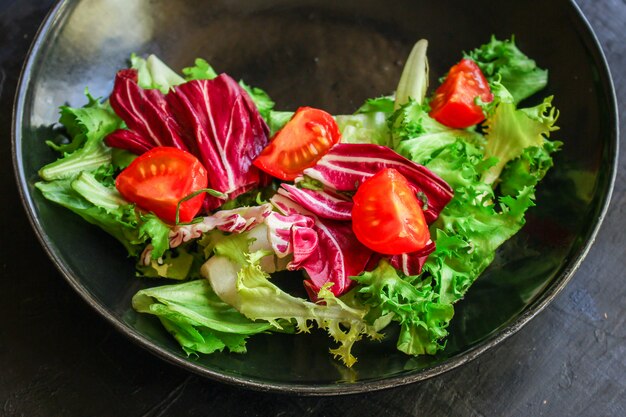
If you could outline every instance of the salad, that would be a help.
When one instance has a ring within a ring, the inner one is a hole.
[[[65,134],[47,142],[61,157],[41,168],[36,186],[46,198],[69,209],[117,239],[136,262],[136,275],[142,279],[170,279],[173,283],[142,289],[131,299],[135,311],[156,316],[188,355],[209,354],[216,351],[245,352],[247,340],[257,334],[277,332],[298,334],[322,330],[330,335],[330,353],[350,368],[357,360],[351,349],[360,339],[382,340],[392,326],[398,328],[397,349],[409,355],[435,354],[444,348],[455,305],[495,257],[496,249],[522,228],[526,211],[534,205],[535,188],[553,163],[551,156],[562,144],[548,139],[558,115],[549,96],[530,108],[519,104],[547,86],[547,72],[517,48],[514,39],[491,41],[462,55],[430,90],[426,40],[420,40],[411,51],[394,94],[369,99],[352,114],[335,115],[304,105],[294,112],[277,110],[267,92],[217,72],[202,58],[178,74],[155,56],[131,56],[129,68],[118,70],[110,97],[97,100],[86,90],[87,104],[80,108],[61,106],[59,120]],[[299,271],[287,277],[302,291],[287,290],[273,279],[278,271]]]

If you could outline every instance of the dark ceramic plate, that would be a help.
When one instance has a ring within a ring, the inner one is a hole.
[[[517,1],[503,7],[499,1],[336,1],[274,0],[216,1],[192,2],[157,0],[61,1],[41,28],[23,72],[14,115],[14,161],[23,199],[36,233],[57,267],[79,294],[118,329],[155,354],[192,371],[214,379],[256,389],[311,394],[337,394],[386,388],[428,378],[467,362],[515,332],[546,306],[569,280],[587,252],[606,211],[614,179],[617,154],[617,120],[615,98],[607,66],[594,35],[575,5],[568,1]],[[306,336],[271,335],[251,338],[247,355],[223,353],[189,359],[153,318],[135,314],[130,305],[131,295],[148,283],[134,278],[132,261],[114,240],[66,210],[44,200],[34,187],[38,168],[55,157],[44,144],[58,115],[58,106],[67,102],[76,106],[84,104],[83,90],[87,85],[95,96],[108,96],[116,70],[124,66],[130,53],[155,53],[174,68],[190,65],[195,57],[204,57],[219,70],[265,89],[276,101],[278,109],[293,109],[302,104],[324,108],[333,113],[352,112],[367,98],[393,92],[411,45],[419,38],[428,38],[431,73],[441,75],[463,52],[488,41],[492,33],[503,38],[514,34],[521,49],[550,71],[548,94],[554,94],[561,130],[553,136],[565,142],[564,150],[556,156],[556,165],[538,189],[537,206],[530,211],[525,228],[499,251],[496,260],[457,307],[446,350],[435,357],[408,357],[396,351],[392,337],[382,343],[362,343],[356,350],[359,361],[351,371],[342,367],[328,355],[329,340],[323,333]]]

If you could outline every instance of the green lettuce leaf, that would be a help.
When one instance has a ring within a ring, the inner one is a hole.
[[[387,123],[388,114],[381,112],[373,112],[369,113],[359,113],[351,115],[336,115],[335,119],[342,135],[341,140],[342,143],[371,143],[385,146],[389,146],[390,139],[390,135]]]
[[[167,278],[177,280],[184,280],[192,278],[200,278],[196,272],[199,268],[199,264],[195,261],[199,254],[187,251],[184,247],[178,247],[166,252],[158,259],[150,259],[150,264],[146,265],[138,262],[137,269],[141,277],[162,278]]]
[[[186,80],[178,74],[158,58],[154,55],[149,55],[146,60],[134,54],[132,54],[130,59],[131,63],[131,68],[136,69],[138,73],[138,85],[145,89],[159,89],[164,95],[174,86],[184,83]]]
[[[513,164],[505,170],[510,188],[507,195],[498,199],[491,186],[483,180],[484,175],[495,163],[494,158],[485,158],[484,141],[469,142],[460,137],[443,139],[438,135],[425,133],[413,142],[413,149],[406,148],[404,153],[433,171],[447,182],[454,191],[454,197],[442,212],[439,218],[431,227],[431,234],[436,244],[436,250],[429,257],[423,269],[435,279],[434,289],[438,292],[440,302],[451,303],[461,298],[469,287],[492,261],[498,247],[523,227],[525,211],[533,205],[535,183],[524,181],[516,181],[517,176]],[[547,170],[549,164],[544,161],[538,163],[543,167],[542,174]],[[543,153],[542,158],[550,156]],[[532,159],[533,154],[527,156]]]
[[[378,316],[382,316],[393,313],[392,320],[400,323],[400,334],[396,347],[401,351],[411,355],[434,354],[446,345],[440,341],[447,335],[447,327],[454,314],[453,305],[438,302],[437,296],[428,280],[424,281],[415,280],[415,277],[402,277],[387,261],[381,261],[375,269],[352,278],[362,285],[358,287],[359,295],[364,303],[376,311]]]
[[[67,130],[70,141],[67,145],[57,145],[53,147],[65,153],[57,160],[39,169],[39,176],[46,181],[50,181],[74,177],[84,171],[93,171],[104,165],[111,163],[111,149],[105,145],[103,141],[106,136],[123,125],[122,121],[112,110],[108,102],[102,103],[95,99],[86,91],[88,103],[80,108],[73,108],[66,106],[61,107],[61,114],[60,121]]]
[[[88,102],[83,108],[62,107],[60,120],[70,137],[72,146],[63,149],[74,149],[56,161],[41,168],[39,173],[43,180],[34,185],[41,191],[44,197],[74,212],[90,223],[98,226],[122,243],[132,257],[139,255],[147,243],[151,243],[154,247],[152,254],[153,259],[159,259],[169,247],[168,235],[171,228],[152,214],[142,214],[136,211],[134,206],[124,199],[115,188],[114,175],[135,157],[124,151],[113,150],[104,144],[104,137],[111,132],[123,126],[123,122],[113,111],[107,101],[103,103],[93,97],[86,91]],[[158,68],[153,65],[149,68]]]
[[[278,132],[293,116],[294,112],[288,111],[279,111],[271,110],[266,120],[270,128],[270,137],[274,136],[276,132]]]
[[[386,146],[390,146],[391,138],[389,128],[387,122],[388,117],[394,112],[394,97],[385,96],[373,99],[369,99],[357,110],[355,114],[334,116],[342,135],[341,140],[342,143],[371,143]]]
[[[428,87],[428,83],[429,67],[426,52],[427,52],[428,42],[424,39],[420,39],[413,47],[404,66],[396,91],[394,108],[397,109],[412,100],[419,104],[423,103]]]
[[[271,128],[271,119],[280,115],[271,115],[275,103],[271,99],[265,91],[259,88],[250,86],[241,80],[240,79],[239,84],[248,94],[254,103],[261,115],[270,126]],[[194,66],[184,68],[182,71],[185,76],[185,81],[200,80],[209,80],[219,76],[213,68],[206,60],[199,58],[195,60]]]
[[[475,131],[446,128],[429,119],[424,107],[410,102],[393,113],[392,133],[398,142],[397,150],[405,156],[427,167],[446,181],[454,191],[454,197],[431,226],[431,236],[436,244],[436,249],[429,257],[419,277],[405,277],[402,286],[389,287],[380,291],[372,289],[371,293],[388,304],[392,288],[400,295],[399,289],[409,284],[416,287],[415,291],[421,291],[423,308],[434,305],[441,307],[433,313],[438,319],[432,328],[423,325],[417,329],[402,325],[398,347],[404,351],[432,353],[442,348],[440,338],[445,336],[445,329],[452,315],[448,309],[465,295],[472,284],[493,261],[497,248],[522,228],[527,210],[534,205],[534,187],[552,165],[551,153],[558,150],[560,144],[541,139],[541,146],[523,147],[517,157],[507,161],[502,168],[500,195],[496,194],[491,183],[485,182],[484,176],[499,162],[499,157],[488,152],[488,141]],[[545,116],[545,107],[526,111],[516,110],[515,119],[530,119],[536,121]],[[518,125],[521,135],[534,135],[523,122]],[[396,283],[398,278],[389,273]],[[427,287],[432,293],[423,293]]]
[[[270,115],[274,107],[275,103],[271,99],[267,93],[263,90],[259,88],[249,86],[240,79],[239,84],[248,94],[252,100],[255,104],[259,112],[266,122],[270,119]]]
[[[436,250],[429,257],[423,269],[434,278],[436,283],[435,288],[439,295],[441,302],[452,303],[461,299],[472,284],[494,259],[496,249],[521,229],[525,222],[524,216],[528,208],[533,207],[534,189],[529,187],[521,191],[516,197],[510,196],[502,197],[499,203],[489,204],[484,200],[464,201],[460,199],[454,200],[446,207],[435,225],[435,234]]]
[[[518,49],[513,38],[502,41],[492,36],[491,41],[464,55],[476,62],[490,83],[500,81],[511,94],[515,104],[541,90],[548,84],[548,71],[538,67],[535,62]]]
[[[357,114],[380,113],[390,114],[394,112],[394,106],[395,104],[394,97],[390,96],[383,96],[383,97],[368,99],[366,101],[356,112]]]
[[[42,192],[44,197],[72,211],[80,216],[89,223],[96,225],[111,235],[123,244],[131,256],[137,256],[140,252],[142,247],[137,239],[137,233],[135,229],[136,217],[133,207],[129,205],[115,210],[107,210],[101,207],[96,206],[86,199],[72,187],[72,180],[59,180],[50,182],[39,182],[34,185]]]
[[[129,166],[132,161],[137,158],[138,155],[134,154],[129,151],[119,148],[113,148],[111,158],[111,164],[115,169],[121,170]]]
[[[482,136],[471,129],[454,129],[441,124],[429,116],[429,108],[427,104],[422,104],[410,98],[408,102],[402,105],[389,117],[388,122],[392,138],[392,148],[410,158],[418,153],[426,153],[419,149],[423,144],[423,140],[424,135],[435,135],[440,140],[450,142],[460,138],[472,143],[483,141]],[[418,160],[415,161],[423,163]]]
[[[144,214],[146,213],[138,215],[139,223],[137,227],[139,239],[143,242],[150,242],[153,247],[151,257],[153,259],[159,259],[169,248],[169,235],[171,228],[158,217],[152,213]]]
[[[57,143],[50,140],[46,141],[46,144],[56,151],[67,154],[73,152],[84,144],[86,140],[85,131],[92,130],[100,123],[101,118],[109,116],[106,112],[113,112],[107,101],[102,103],[91,95],[87,89],[85,89],[85,94],[88,100],[87,104],[80,108],[75,108],[68,106],[60,106],[60,114],[59,123],[61,123],[65,129],[67,135],[61,135],[57,138],[61,139],[62,143]],[[70,141],[66,141],[69,135]],[[102,111],[106,113],[103,116]]]
[[[38,182],[34,185],[41,191],[44,197],[72,211],[82,217],[86,221],[99,227],[122,243],[131,256],[138,256],[147,243],[151,242],[155,247],[152,253],[152,258],[157,259],[169,248],[168,237],[170,228],[153,214],[139,214],[132,205],[120,198],[116,190],[96,180],[96,177],[88,173],[84,172],[75,179],[64,179],[48,182]]]
[[[246,351],[246,339],[251,335],[265,332],[271,329],[272,325],[266,322],[256,322],[249,320],[232,307],[225,303],[215,294],[206,280],[195,280],[190,282],[180,284],[163,286],[141,290],[133,296],[132,303],[134,309],[139,312],[157,316],[165,327],[181,345],[187,354],[200,353],[206,354],[221,351],[225,348],[232,352],[242,353]]]
[[[218,75],[212,67],[205,59],[197,58],[194,63],[194,66],[184,68],[182,71],[187,81],[203,79],[213,79]]]
[[[75,180],[71,182],[71,187],[94,206],[102,207],[105,211],[110,212],[117,210],[122,206],[130,204],[129,202],[125,200],[113,186],[108,186],[98,180],[95,175],[86,171],[82,171]]]
[[[489,184],[494,184],[499,177],[502,170],[508,162],[521,156],[525,149],[529,147],[542,147],[552,131],[559,130],[555,123],[558,117],[558,111],[552,105],[552,97],[546,97],[542,103],[533,107],[521,109],[517,109],[509,92],[500,83],[496,82],[491,86],[495,97],[493,103],[487,104],[488,116],[484,123],[484,127],[487,141],[485,149],[485,158],[497,158],[498,162],[484,174],[483,181]]]
[[[542,146],[533,146],[525,148],[520,156],[509,163],[506,168],[500,176],[499,190],[502,195],[515,195],[517,191],[526,187],[535,187],[553,165],[553,160],[551,154],[559,150],[562,144],[560,141],[551,141],[545,140]]]
[[[312,323],[325,330],[339,345],[330,351],[334,356],[339,357],[346,366],[351,367],[357,360],[351,352],[354,344],[364,336],[377,340],[383,336],[378,333],[379,327],[368,323],[365,319],[368,309],[364,306],[350,306],[340,299],[335,297],[327,287],[322,288],[318,295],[320,303],[313,303],[289,294],[270,282],[270,276],[259,266],[259,261],[269,253],[262,250],[251,253],[247,252],[251,240],[244,234],[227,236],[214,242],[213,250],[215,254],[203,268],[203,275],[207,277],[213,288],[220,298],[227,302],[251,320],[263,320],[279,330],[284,328],[285,323],[293,324],[298,332],[309,333]]]

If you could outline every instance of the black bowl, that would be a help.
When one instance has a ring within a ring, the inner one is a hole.
[[[506,8],[496,1],[355,1],[258,0],[197,2],[89,0],[61,2],[53,9],[40,30],[23,71],[14,114],[14,162],[23,200],[35,231],[52,260],[77,292],[120,331],[162,358],[209,378],[256,389],[321,395],[368,391],[404,384],[432,377],[469,361],[515,332],[546,306],[566,284],[587,253],[607,209],[615,174],[618,142],[615,95],[605,59],[591,30],[575,4],[566,0],[509,2]],[[418,38],[428,38],[431,73],[438,77],[459,58],[461,52],[486,42],[492,34],[504,39],[514,34],[519,47],[551,72],[548,93],[561,111],[560,130],[553,136],[566,144],[556,158],[556,165],[538,189],[537,206],[529,211],[526,227],[500,249],[494,262],[457,306],[446,350],[437,356],[412,358],[396,351],[392,337],[382,343],[364,342],[357,349],[358,363],[350,371],[332,360],[328,352],[329,341],[323,333],[309,336],[270,335],[251,338],[247,355],[223,353],[189,359],[154,318],[134,313],[129,300],[137,290],[153,283],[134,279],[133,262],[112,238],[60,207],[46,201],[34,187],[38,168],[55,157],[45,144],[57,119],[59,104],[84,105],[83,89],[88,86],[94,96],[108,96],[116,70],[125,66],[130,53],[155,53],[175,69],[190,65],[195,57],[204,57],[218,69],[266,90],[277,102],[278,109],[293,109],[301,105],[319,106],[333,113],[351,113],[367,98],[393,92],[410,47]]]

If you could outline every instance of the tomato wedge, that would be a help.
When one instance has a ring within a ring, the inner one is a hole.
[[[180,149],[171,147],[155,147],[137,158],[116,177],[116,187],[122,196],[142,209],[147,211],[151,211],[164,221],[175,224],[177,206],[180,200],[196,191],[207,188],[208,178],[206,169],[194,155]],[[202,193],[180,204],[179,217],[180,222],[190,222],[201,208],[205,195]]]
[[[430,234],[419,199],[415,195],[406,178],[396,170],[392,168],[386,168],[369,178],[360,185],[353,198],[354,204],[352,211],[352,218],[353,230],[358,240],[373,251],[389,255],[395,255],[419,251],[425,247],[430,240]]]
[[[493,98],[489,85],[478,65],[470,59],[462,59],[459,63],[453,66],[450,70],[444,81],[437,89],[430,104],[431,108],[430,116],[446,126],[456,128],[466,128],[481,122],[485,117],[481,107],[474,102],[478,96],[484,102],[491,102]]]
[[[300,107],[286,125],[276,133],[269,144],[252,163],[258,168],[275,177],[287,181],[292,181],[307,168],[314,166],[332,146],[339,142],[341,135],[335,119],[328,113],[319,109],[308,107]]]

